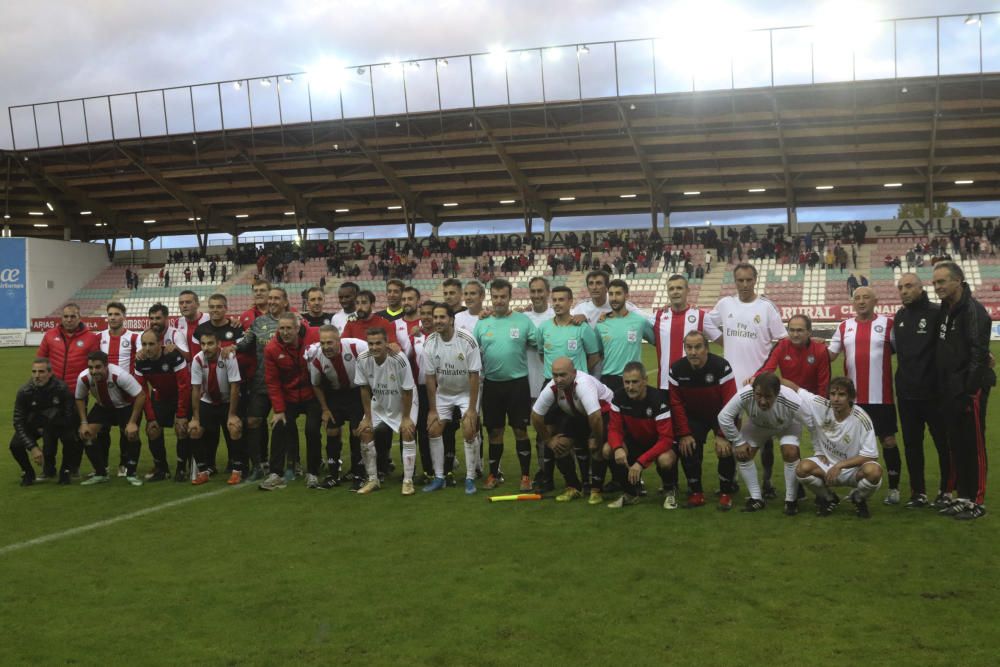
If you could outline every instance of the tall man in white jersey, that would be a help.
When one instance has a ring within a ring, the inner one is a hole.
[[[456,312],[454,318],[456,328],[462,329],[471,334],[473,332],[483,310],[483,303],[485,296],[485,286],[477,280],[471,280],[466,282],[462,290],[462,296],[464,300],[466,308],[460,312]]]
[[[134,374],[136,356],[141,346],[139,333],[128,331],[125,327],[126,308],[121,302],[110,302],[106,308],[108,328],[96,334],[100,337],[100,348],[108,357],[109,364],[117,366],[129,374]],[[124,433],[119,433],[119,456],[118,477],[126,477],[127,444]]]
[[[898,504],[900,500],[899,486],[901,474],[902,462],[895,438],[897,418],[893,394],[891,358],[895,345],[894,318],[876,314],[877,297],[871,287],[860,287],[855,290],[852,301],[856,316],[841,323],[834,332],[829,345],[831,362],[844,351],[844,372],[854,383],[857,393],[857,403],[870,417],[875,429],[875,435],[882,443],[890,489],[884,500],[884,504]]]
[[[465,493],[469,495],[476,493],[476,471],[481,468],[479,444],[476,440],[479,428],[478,418],[481,364],[480,348],[471,334],[455,325],[455,316],[447,304],[436,304],[433,309],[434,333],[427,337],[423,346],[422,365],[425,375],[429,405],[428,426],[430,437],[430,450],[434,471],[434,480],[424,489],[429,492],[444,489],[444,445],[442,435],[448,423],[453,421],[457,409],[463,436],[466,465]]]
[[[540,324],[553,318],[555,313],[549,304],[550,286],[547,279],[541,276],[532,278],[529,282],[529,297],[532,305],[523,312],[537,328]],[[530,394],[532,404],[536,401],[546,381],[544,370],[544,363],[541,351],[529,350],[527,355],[528,375]],[[554,486],[551,476],[546,480],[544,461],[546,457],[546,447],[543,439],[536,433],[535,449],[539,468],[535,476],[535,486],[545,492],[554,490]]]
[[[378,473],[378,458],[387,463],[393,435],[398,432],[403,438],[403,453],[404,477],[402,495],[414,494],[413,477],[416,456],[415,425],[418,409],[412,372],[404,354],[389,350],[385,329],[373,326],[366,334],[369,349],[358,357],[354,383],[360,387],[364,417],[356,430],[362,442],[362,451],[367,481],[357,492],[362,495],[369,494],[380,488]]]
[[[732,367],[737,387],[741,389],[766,361],[773,345],[788,334],[776,306],[769,299],[756,293],[757,269],[750,263],[740,263],[733,268],[733,276],[738,294],[722,297],[705,320],[720,331],[725,357]],[[764,498],[773,498],[776,494],[770,481],[774,458],[772,444],[769,440],[762,444],[761,460],[763,468]]]
[[[799,441],[802,424],[797,420],[802,401],[797,394],[787,387],[783,387],[775,373],[762,373],[755,378],[751,385],[745,386],[728,402],[719,415],[719,424],[726,438],[731,443],[739,472],[746,485],[749,495],[743,512],[754,512],[764,509],[765,505],[762,495],[754,459],[758,449],[763,443],[774,437],[779,437],[785,462],[786,493],[785,498],[785,514],[791,516],[798,513],[796,468],[799,458]],[[737,420],[744,415],[741,428],[737,428]]]
[[[802,401],[798,419],[811,431],[814,456],[800,460],[795,472],[800,483],[811,488],[816,496],[818,516],[828,516],[839,501],[830,488],[836,486],[855,487],[848,498],[854,503],[858,518],[870,518],[867,500],[881,486],[882,470],[877,461],[878,455],[874,427],[867,413],[854,403],[856,394],[853,382],[844,376],[831,379],[828,399],[818,396],[798,387],[788,380],[782,380],[783,384],[797,392]]]

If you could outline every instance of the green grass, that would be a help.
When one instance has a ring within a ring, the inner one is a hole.
[[[429,496],[400,497],[397,479],[369,498],[344,490],[308,491],[299,483],[270,495],[245,487],[0,556],[2,573],[0,664],[391,664],[480,665],[550,664],[805,665],[843,664],[992,665],[1000,648],[995,622],[1000,610],[994,551],[1000,536],[996,517],[964,523],[881,504],[881,491],[869,522],[860,522],[843,506],[830,518],[782,516],[777,502],[761,514],[720,513],[711,508],[666,513],[652,493],[641,505],[618,512],[577,502],[564,506],[550,501],[488,505],[483,492],[469,499],[458,488]],[[200,489],[166,482],[133,489],[119,480],[97,488],[59,487],[47,483],[20,490],[15,463],[6,455],[0,461],[0,547],[177,500],[220,491],[218,480]],[[8,425],[15,388],[27,378],[32,349],[0,350],[0,420]],[[713,456],[703,467],[709,490],[715,487]],[[512,444],[508,443],[504,469],[517,471]],[[991,432],[1000,426],[995,400],[990,409]],[[928,471],[935,471],[935,453],[927,443]],[[649,470],[646,486],[658,488],[658,478]]]

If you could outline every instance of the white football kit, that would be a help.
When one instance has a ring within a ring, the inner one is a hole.
[[[402,391],[407,390],[411,391],[412,399],[409,417],[415,424],[418,416],[418,398],[410,366],[402,353],[389,352],[385,360],[380,365],[369,350],[359,356],[356,363],[355,384],[360,387],[368,387],[371,392],[371,412],[373,429],[384,423],[397,433],[400,431],[403,417],[403,408]]]
[[[421,368],[426,375],[434,375],[437,385],[435,400],[438,416],[443,421],[451,421],[456,406],[464,416],[470,406],[470,374],[481,374],[482,366],[479,346],[471,334],[456,326],[452,338],[447,342],[437,333],[429,334],[423,345]]]

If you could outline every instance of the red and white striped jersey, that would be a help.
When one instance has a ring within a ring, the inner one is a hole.
[[[417,385],[426,385],[426,376],[423,362],[423,350],[426,339],[433,331],[426,333],[420,328],[416,328],[408,337],[405,342],[407,344],[401,346],[401,350],[406,356],[410,365],[413,374],[414,380]]]
[[[88,395],[93,396],[97,404],[107,408],[121,408],[131,405],[136,397],[142,392],[142,388],[134,377],[119,366],[112,364],[107,365],[107,377],[103,382],[97,382],[91,375],[89,369],[82,371],[78,377],[75,392],[75,399],[86,401]]]
[[[113,336],[108,329],[98,332],[100,339],[100,349],[108,355],[109,364],[116,365],[130,374],[134,372],[136,355],[140,347],[140,333],[124,330],[120,336]]]
[[[567,415],[584,417],[597,411],[606,412],[610,411],[614,393],[599,380],[585,373],[578,371],[573,386],[561,391],[552,380],[541,392],[532,409],[534,413],[545,416],[555,404]]]
[[[844,351],[844,364],[845,374],[854,382],[857,393],[856,402],[860,404],[893,404],[893,386],[891,366],[891,358],[895,343],[894,319],[883,315],[877,315],[874,319],[867,321],[858,321],[856,317],[845,321],[839,325],[830,341],[829,350],[832,356]]]
[[[186,343],[187,349],[192,357],[201,351],[201,347],[199,341],[194,338],[194,333],[197,326],[210,320],[209,314],[198,312],[195,320],[190,322],[183,316],[178,317],[177,322],[177,330]]]
[[[675,311],[669,307],[658,309],[650,319],[654,331],[658,365],[658,388],[668,389],[670,367],[684,355],[683,337],[692,331],[704,331],[710,341],[719,337],[721,333],[717,326],[706,318],[706,312],[696,307],[689,307],[682,311]]]
[[[341,338],[341,352],[332,359],[326,357],[318,343],[313,344],[306,350],[305,355],[308,365],[311,383],[315,386],[319,386],[325,377],[334,390],[353,388],[357,386],[354,381],[358,356],[369,349],[367,342],[356,338]]]
[[[236,357],[232,356],[223,359],[219,356],[214,360],[208,360],[203,352],[198,352],[191,362],[191,386],[201,386],[201,401],[208,404],[218,405],[229,402],[230,394],[230,384],[242,381]]]
[[[185,337],[176,327],[168,326],[164,332],[163,338],[161,342],[163,345],[172,344],[185,356],[189,354],[190,349]]]

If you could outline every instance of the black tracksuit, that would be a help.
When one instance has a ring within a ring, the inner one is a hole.
[[[961,296],[955,304],[942,304],[936,329],[938,333],[935,351],[935,385],[939,402],[944,411],[948,443],[955,467],[958,496],[982,506],[985,495],[987,464],[985,444],[985,396],[995,381],[995,375],[989,367],[989,348],[991,321],[987,310],[972,296],[968,285],[963,282]]]
[[[25,477],[33,480],[36,475],[28,454],[37,444],[38,438],[42,439],[42,446],[47,466],[53,467],[44,471],[47,476],[55,475],[55,459],[59,438],[64,443],[63,464],[60,472],[68,477],[70,471],[79,467],[82,451],[76,435],[75,400],[64,382],[53,375],[45,385],[37,386],[31,381],[24,385],[17,391],[13,414],[14,434],[10,443],[10,449]]]
[[[930,302],[924,291],[917,300],[896,312],[894,319],[896,342],[897,368],[895,376],[896,397],[912,495],[926,494],[924,467],[924,427],[929,428],[938,455],[940,474],[940,492],[950,492],[955,486],[943,417],[935,396],[935,365],[934,352],[940,307]]]

